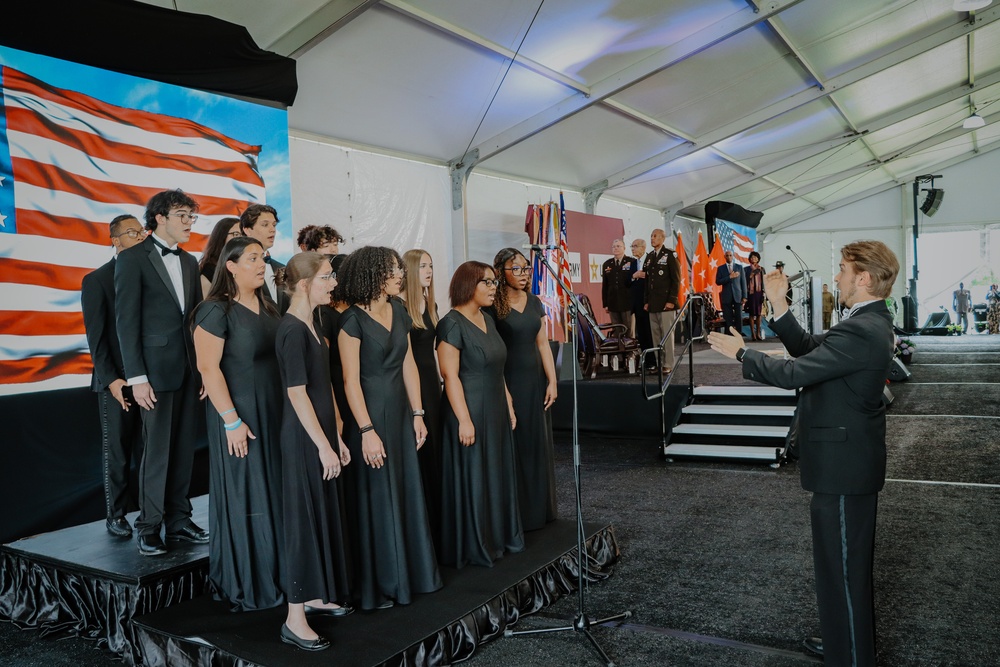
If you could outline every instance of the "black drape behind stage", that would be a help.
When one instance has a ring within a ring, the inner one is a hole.
[[[293,103],[297,90],[295,60],[259,49],[245,27],[207,16],[177,11],[130,0],[20,0],[6,3],[0,23],[0,45],[162,82],[287,106]]]
[[[0,414],[3,418],[4,435],[0,448],[0,542],[6,543],[23,537],[96,520],[105,516],[102,478],[102,442],[96,393],[85,388],[0,397]],[[193,417],[199,424],[191,492],[192,498],[208,492],[208,463],[204,411],[199,403],[199,409]]]

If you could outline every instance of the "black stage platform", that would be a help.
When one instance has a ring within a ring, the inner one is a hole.
[[[309,623],[334,644],[330,650],[311,654],[280,642],[278,633],[287,613],[284,607],[263,611],[232,613],[225,604],[204,596],[133,620],[146,663],[151,667],[262,665],[274,667],[340,664],[355,667],[370,665],[449,665],[471,657],[480,645],[500,636],[523,615],[534,613],[577,588],[576,522],[559,520],[540,530],[526,534],[526,551],[505,556],[491,568],[469,566],[462,569],[442,568],[444,587],[435,593],[417,596],[411,605],[369,613],[357,612],[345,618],[313,617]],[[591,581],[606,579],[619,553],[611,525],[585,524],[586,548]]]
[[[206,591],[208,568],[208,546],[171,542],[169,554],[159,557],[143,557],[138,554],[135,539],[114,538],[107,533],[103,520],[19,540],[0,547],[0,616],[20,628],[38,630],[44,635],[55,633],[89,638],[120,656],[129,665],[142,664],[131,618],[201,596]],[[208,496],[193,499],[193,521],[208,529]],[[136,512],[128,517],[134,524]]]
[[[598,377],[577,380],[579,428],[582,433],[613,435],[619,437],[661,438],[660,399],[646,400],[645,395],[659,392],[659,375],[651,374],[646,376],[647,385],[644,393],[641,376],[599,371]],[[668,387],[662,404],[668,426],[676,422],[676,418],[686,403],[689,393],[687,362],[677,369],[678,376]],[[561,431],[572,431],[573,393],[572,381],[562,380],[558,382],[558,399],[552,406],[553,429]]]

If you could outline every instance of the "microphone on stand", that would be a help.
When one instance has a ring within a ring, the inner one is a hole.
[[[803,272],[810,270],[802,258],[792,249],[790,245],[786,245],[786,249],[790,251],[797,260]]]
[[[559,250],[560,246],[557,244],[542,245],[538,244],[523,244],[521,249],[526,249],[534,251],[540,252],[548,250]]]

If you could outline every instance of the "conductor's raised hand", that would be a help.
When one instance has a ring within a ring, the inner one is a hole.
[[[785,298],[789,286],[787,276],[781,271],[775,270],[766,274],[764,278],[764,290],[767,297],[773,304],[786,303]]]
[[[708,341],[712,349],[730,358],[735,358],[738,351],[744,347],[744,340],[738,331],[734,328],[730,327],[731,335],[713,331],[708,334]]]

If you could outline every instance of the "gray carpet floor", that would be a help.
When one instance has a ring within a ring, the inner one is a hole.
[[[630,609],[634,616],[619,627],[597,627],[592,633],[618,665],[747,666],[818,664],[799,650],[803,637],[818,634],[808,518],[809,495],[801,489],[795,465],[773,470],[765,465],[704,462],[664,463],[657,440],[622,440],[584,435],[580,444],[584,518],[614,523],[622,555],[613,577],[586,590],[586,613],[593,619]],[[918,337],[911,381],[891,385],[896,397],[888,416],[888,481],[880,499],[875,562],[877,627],[880,664],[888,666],[1000,665],[1000,577],[1000,364],[1000,343],[1000,336],[963,336],[926,339]],[[480,667],[601,664],[584,636],[571,631],[500,639],[483,647],[468,663]],[[0,665],[120,665],[85,640],[42,638],[0,623]],[[744,384],[738,365],[696,345],[694,384]],[[561,516],[574,515],[571,445],[560,437],[556,453]],[[578,597],[574,595],[519,623],[518,628],[562,627],[578,612]],[[622,391],[639,391],[636,379],[621,379]],[[629,419],[625,415],[608,415],[608,420]],[[753,344],[774,350],[775,343]]]

